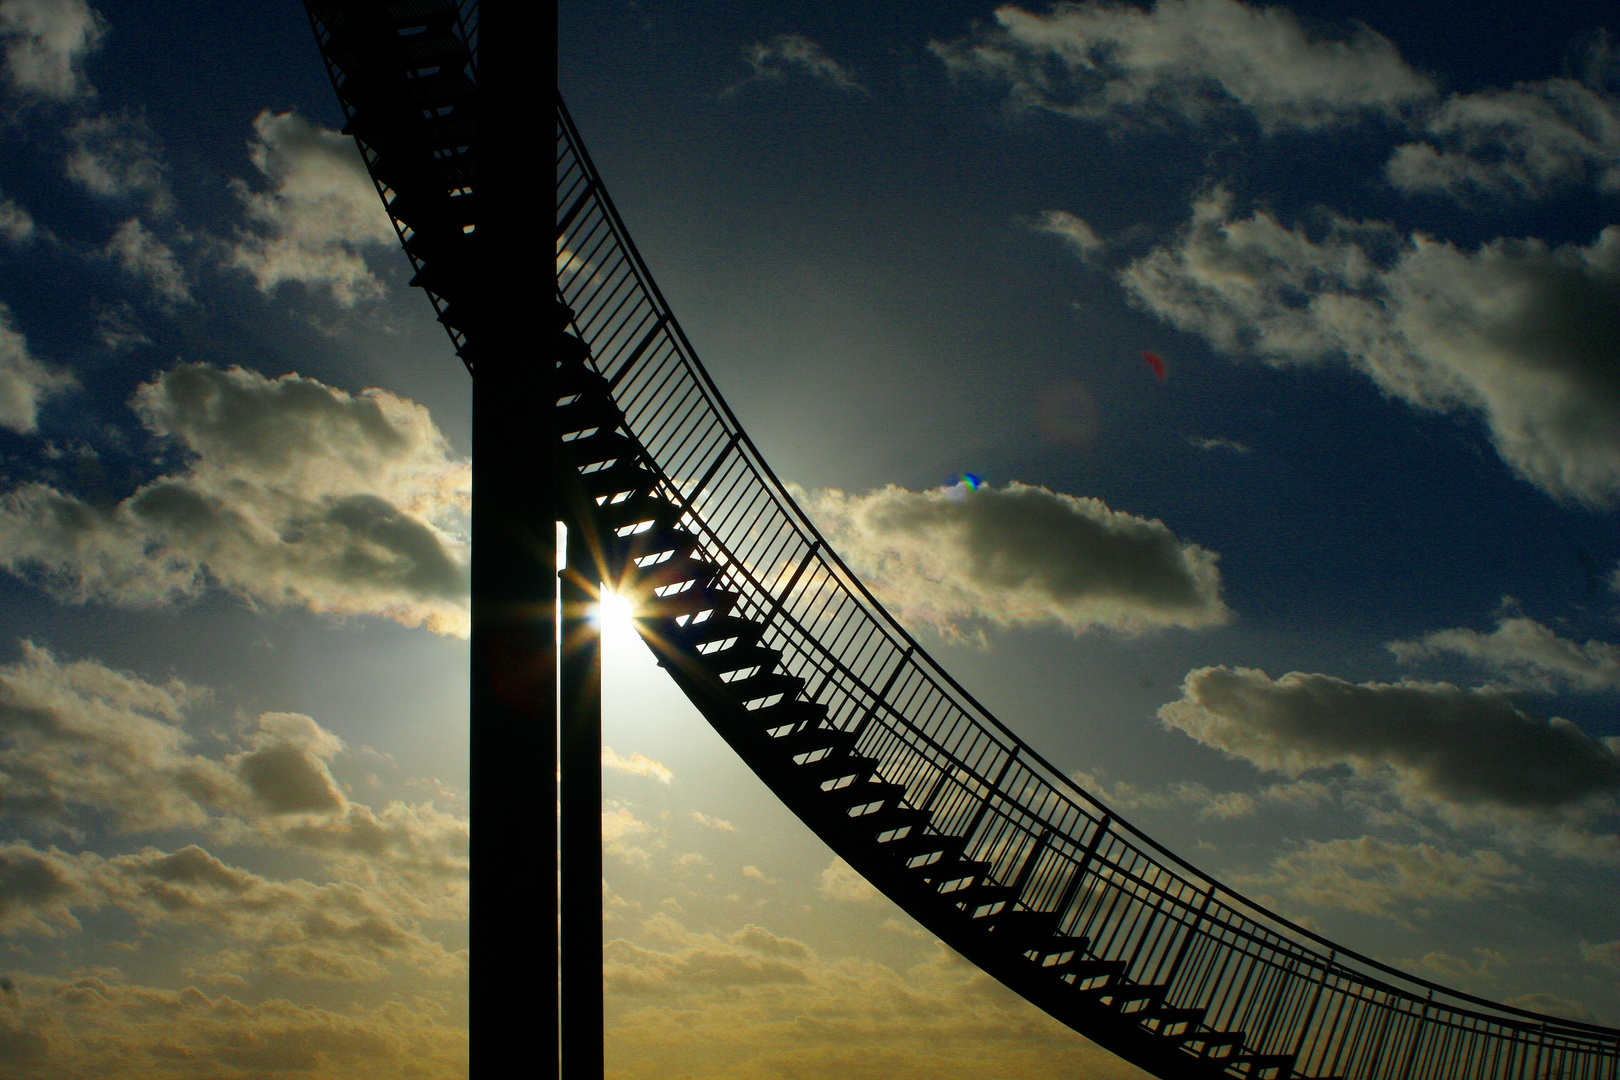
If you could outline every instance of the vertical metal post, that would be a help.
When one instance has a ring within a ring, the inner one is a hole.
[[[480,164],[478,225],[474,237],[482,279],[472,300],[483,313],[478,351],[473,358],[474,495],[472,512],[471,797],[478,826],[472,882],[471,1026],[475,1075],[481,1079],[509,1075],[514,1062],[528,1062],[534,1076],[557,1077],[557,956],[557,691],[555,523],[558,519],[556,434],[551,429],[555,327],[533,321],[535,299],[555,292],[544,262],[526,250],[531,241],[535,118],[550,115],[556,82],[555,7],[516,0],[486,0],[480,6],[479,85],[476,148]]]
[[[603,969],[602,965],[601,708],[601,643],[596,610],[601,579],[588,521],[572,513],[567,519],[566,568],[561,577],[561,737],[560,741],[561,973],[562,1074],[565,1080],[600,1080],[604,1073]]]

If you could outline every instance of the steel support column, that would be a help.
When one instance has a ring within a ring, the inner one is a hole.
[[[550,1049],[558,1030],[557,935],[557,589],[558,452],[551,424],[557,327],[547,318],[535,324],[535,299],[555,295],[552,274],[532,252],[536,117],[549,115],[555,87],[555,7],[521,0],[484,0],[479,11],[478,228],[479,306],[483,313],[474,361],[474,473],[472,575],[471,783],[478,835],[472,893],[471,1031],[475,1077],[509,1076],[517,1062],[528,1062],[535,1076],[557,1077],[557,1059]]]

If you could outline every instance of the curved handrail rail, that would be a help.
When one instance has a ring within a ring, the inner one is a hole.
[[[1222,885],[1127,822],[1022,741],[933,660],[836,554],[759,453],[707,373],[639,255],[558,98],[558,297],[574,309],[578,335],[590,344],[633,433],[676,500],[745,612],[769,621],[786,670],[806,678],[807,696],[827,704],[832,721],[859,735],[863,753],[883,760],[883,778],[906,787],[908,803],[933,811],[942,831],[971,821],[969,854],[992,863],[997,881],[1020,881],[1020,901],[1043,911],[1089,872],[1095,895],[1068,897],[1063,926],[1130,960],[1133,979],[1172,979],[1175,1003],[1205,1006],[1211,1018],[1252,1032],[1257,1048],[1357,1076],[1393,1075],[1346,1040],[1376,1018],[1382,1022],[1384,1049],[1405,1038],[1411,1071],[1422,1053],[1455,1067],[1460,1061],[1526,1065],[1534,1046],[1538,1076],[1555,1059],[1589,1062],[1613,1076],[1620,1053],[1620,1030],[1543,1015],[1448,988],[1342,947]],[[1332,1011],[1333,1024],[1311,1025]]]

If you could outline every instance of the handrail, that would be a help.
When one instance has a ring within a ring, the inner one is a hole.
[[[1099,948],[1116,947],[1144,979],[1169,972],[1173,995],[1261,1026],[1255,1046],[1326,1066],[1354,1066],[1356,1051],[1343,1045],[1344,1033],[1367,1020],[1362,1004],[1382,1011],[1385,1028],[1395,1019],[1414,1061],[1428,1026],[1475,1033],[1509,1044],[1509,1059],[1524,1064],[1533,1036],[1538,1058],[1549,1046],[1610,1067],[1620,1058],[1620,1031],[1504,1005],[1414,976],[1329,941],[1217,882],[1126,821],[1021,740],[941,668],[835,553],[762,457],[704,368],[628,235],[559,97],[558,160],[558,289],[627,419],[707,558],[722,567],[723,585],[740,593],[739,611],[767,622],[786,671],[804,676],[809,694],[828,705],[830,721],[854,731],[856,713],[875,718],[857,731],[862,753],[881,760],[883,779],[906,786],[911,805],[929,803],[941,830],[969,822],[968,850],[992,863],[997,881],[1021,880],[1024,906],[1037,908],[1063,891],[1066,871],[1096,880],[1060,914],[1074,934],[1086,928]],[[1227,969],[1261,997],[1220,990],[1218,972]],[[1482,1061],[1478,1038],[1467,1047],[1434,1052]],[[1080,859],[1081,838],[1098,839],[1089,868]],[[1358,1076],[1383,1076],[1376,1063],[1361,1061]]]

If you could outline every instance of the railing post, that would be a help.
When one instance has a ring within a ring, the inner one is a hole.
[[[1050,828],[1043,828],[1031,850],[1026,855],[1010,887],[1016,895],[1021,895],[1022,891],[1050,840],[1051,834]]]
[[[1326,983],[1337,955],[1336,950],[1331,950],[1323,967],[1321,977],[1317,982],[1316,991],[1296,1039],[1291,1055],[1296,1061],[1309,1033],[1310,1025],[1313,1020],[1325,988]]]
[[[1000,793],[1001,785],[1007,773],[1017,758],[1020,747],[1015,745],[1002,764],[994,780],[990,782],[981,803],[968,827],[962,834],[964,841],[970,841],[980,826],[995,795]]]
[[[1176,955],[1165,977],[1164,981],[1167,987],[1173,984],[1199,926],[1203,923],[1203,916],[1216,890],[1215,882],[1210,882],[1199,901],[1195,918],[1189,921],[1186,935],[1181,942]]]
[[[862,718],[850,732],[858,739],[880,707],[883,705],[905,665],[913,654],[913,648],[908,646],[894,666],[883,688],[877,695]]]
[[[1434,994],[1431,987],[1419,1016],[1418,1024],[1414,1032],[1412,1040],[1400,1080],[1409,1080],[1426,1024],[1427,1014]]]
[[[1077,863],[1069,881],[1054,910],[1058,920],[1057,926],[1061,927],[1062,921],[1080,888],[1083,878],[1097,850],[1103,835],[1107,833],[1112,823],[1111,815],[1105,814],[1096,822],[1096,827],[1083,853],[1081,860]]]

